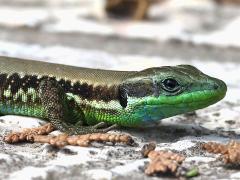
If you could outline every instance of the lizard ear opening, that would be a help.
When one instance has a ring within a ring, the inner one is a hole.
[[[127,90],[121,86],[119,88],[119,93],[118,91],[119,97],[118,95],[120,104],[123,108],[125,108],[127,107],[128,100],[127,99],[128,97]]]

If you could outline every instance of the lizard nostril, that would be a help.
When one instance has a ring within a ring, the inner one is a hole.
[[[214,83],[213,87],[216,91],[219,87],[219,85],[215,84]]]

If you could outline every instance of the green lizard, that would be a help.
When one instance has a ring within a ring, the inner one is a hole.
[[[58,130],[72,134],[83,134],[97,132],[105,132],[117,126],[135,127],[153,123],[161,119],[203,108],[215,103],[222,99],[226,95],[227,88],[224,82],[220,80],[204,74],[196,68],[189,65],[167,66],[150,68],[140,71],[114,71],[84,68],[20,59],[4,57],[0,57],[0,114],[4,115],[9,114],[28,116],[41,118],[47,120]]]

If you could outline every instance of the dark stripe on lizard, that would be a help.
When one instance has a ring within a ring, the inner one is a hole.
[[[81,83],[78,81],[76,82],[72,85],[70,80],[59,79],[58,84],[63,88],[64,92],[69,93],[80,96],[82,99],[86,99],[90,101],[94,100],[99,101],[101,100],[105,102],[108,102],[112,100],[118,100],[119,98],[119,92],[118,87],[117,85],[113,85],[108,87],[107,85],[100,85],[94,86],[93,84]],[[7,78],[7,74],[0,74],[0,87],[3,87],[3,90],[8,90],[6,89],[10,88],[11,94],[15,95],[21,87],[25,93],[27,92],[29,88],[32,88],[37,90],[40,82],[44,79],[48,78],[49,79],[56,79],[55,77],[51,77],[43,76],[39,78],[35,75],[25,75],[22,79],[18,73],[14,73]]]

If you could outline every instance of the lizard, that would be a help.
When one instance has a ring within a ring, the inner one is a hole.
[[[103,133],[120,126],[127,127],[142,127],[146,125],[153,124],[162,119],[204,108],[217,102],[224,98],[227,90],[227,86],[222,80],[206,75],[195,67],[190,65],[165,66],[148,68],[140,71],[118,71],[86,68],[50,63],[39,61],[0,56],[0,115],[15,115],[35,117],[49,121],[54,128],[71,135],[77,134],[98,133]]]

